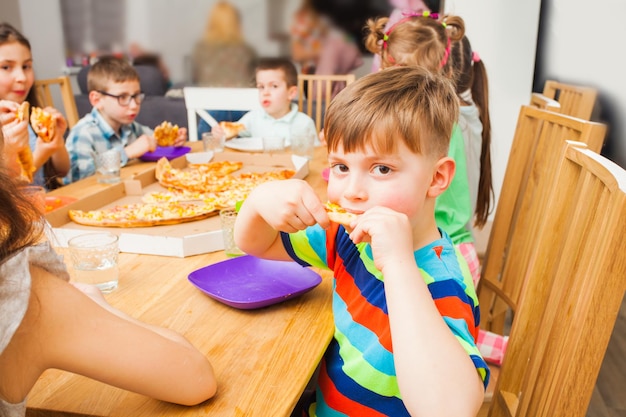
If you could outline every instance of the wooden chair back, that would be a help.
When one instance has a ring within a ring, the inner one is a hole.
[[[194,141],[198,140],[198,123],[197,114],[211,126],[217,125],[218,122],[206,111],[211,110],[233,110],[246,111],[261,108],[258,89],[254,88],[223,88],[201,87],[184,87],[183,91],[188,118],[188,136],[190,141]]]
[[[354,74],[332,75],[324,75],[298,74],[298,107],[300,111],[310,116],[315,122],[317,133],[322,129],[324,114],[337,90],[337,84],[340,83],[345,87],[356,79]]]
[[[65,76],[61,76],[53,79],[48,79],[36,80],[33,85],[34,90],[39,104],[43,107],[53,107],[61,111],[65,116],[68,124],[68,128],[72,128],[79,120],[78,112],[69,77]],[[62,101],[63,107],[61,108],[57,105],[55,105],[53,97],[53,90],[58,87]]]
[[[562,83],[552,80],[547,80],[544,86],[543,96],[558,101],[560,108],[559,112],[571,116],[581,118],[586,120],[590,120],[595,104],[597,96],[597,90],[593,88]]]
[[[561,109],[559,102],[544,95],[540,93],[532,93],[531,96],[530,105],[538,108],[559,113]]]
[[[623,237],[626,232],[626,171],[605,158],[579,144],[568,143],[563,148],[562,157],[553,162],[557,167],[544,214],[538,221],[533,252],[525,269],[527,277],[518,311],[513,322],[508,345],[489,412],[489,417],[585,417],[600,368],[626,288],[626,241]]]
[[[481,328],[500,334],[504,333],[507,314],[515,314],[525,278],[525,263],[532,252],[538,222],[546,215],[546,206],[551,185],[554,181],[556,166],[562,147],[567,140],[577,141],[585,144],[594,151],[600,151],[606,132],[606,125],[587,121],[527,106],[522,106],[493,223],[485,256],[483,262],[478,289],[481,317]]]

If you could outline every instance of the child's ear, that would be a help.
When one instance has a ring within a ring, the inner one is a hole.
[[[456,168],[456,163],[451,157],[443,157],[436,162],[431,184],[428,190],[428,196],[435,198],[444,192],[449,186],[454,176]]]
[[[94,107],[99,109],[99,105],[101,101],[102,97],[102,95],[93,89],[92,91],[90,91],[88,96],[89,98],[90,104]]]
[[[297,96],[298,91],[298,87],[296,86],[292,86],[288,88],[288,96],[291,101],[295,99]]]

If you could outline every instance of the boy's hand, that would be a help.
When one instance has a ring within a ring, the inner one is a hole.
[[[384,271],[384,266],[392,262],[396,262],[400,259],[409,256],[413,260],[413,239],[411,231],[412,227],[406,215],[395,211],[385,207],[374,207],[357,217],[354,228],[350,233],[351,240],[356,244],[363,242],[370,242],[374,261],[376,266],[379,270]]]
[[[218,124],[212,128],[211,133],[213,136],[218,137],[223,137],[225,134],[225,132],[223,128]]]
[[[249,205],[264,219],[267,224],[276,230],[292,233],[318,223],[325,228],[330,227],[330,222],[323,204],[307,182],[297,179],[266,182],[257,187],[249,196],[244,205]]]
[[[176,147],[180,147],[184,145],[187,140],[187,129],[183,127],[184,128],[179,128],[178,131],[177,137],[174,143],[175,148]]]
[[[144,134],[131,144],[126,146],[125,150],[128,157],[130,159],[138,158],[143,155],[147,152],[152,152],[156,149],[157,145],[155,138]]]

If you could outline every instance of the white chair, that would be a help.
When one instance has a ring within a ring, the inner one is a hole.
[[[186,87],[183,89],[188,118],[188,136],[190,141],[194,141],[198,140],[198,125],[197,114],[212,127],[218,123],[206,110],[224,110],[247,111],[260,108],[259,96],[257,88],[223,88],[201,87]]]

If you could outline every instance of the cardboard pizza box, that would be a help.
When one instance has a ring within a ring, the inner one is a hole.
[[[120,252],[180,257],[184,257],[221,250],[224,248],[219,216],[217,215],[202,220],[172,225],[132,228],[94,227],[77,224],[71,221],[68,214],[70,209],[91,210],[112,207],[117,205],[141,202],[141,198],[145,193],[166,190],[156,181],[154,168],[132,178],[109,187],[104,190],[48,213],[46,219],[52,227],[55,244],[65,248],[69,239],[77,235],[97,231],[108,231],[119,235]],[[286,154],[252,154],[226,151],[215,155],[212,161],[242,161],[244,165],[240,172],[262,172],[270,170],[289,168],[296,171],[295,178],[304,179],[309,174],[308,160],[302,157]],[[169,161],[174,168],[184,168],[187,164],[185,156]]]

